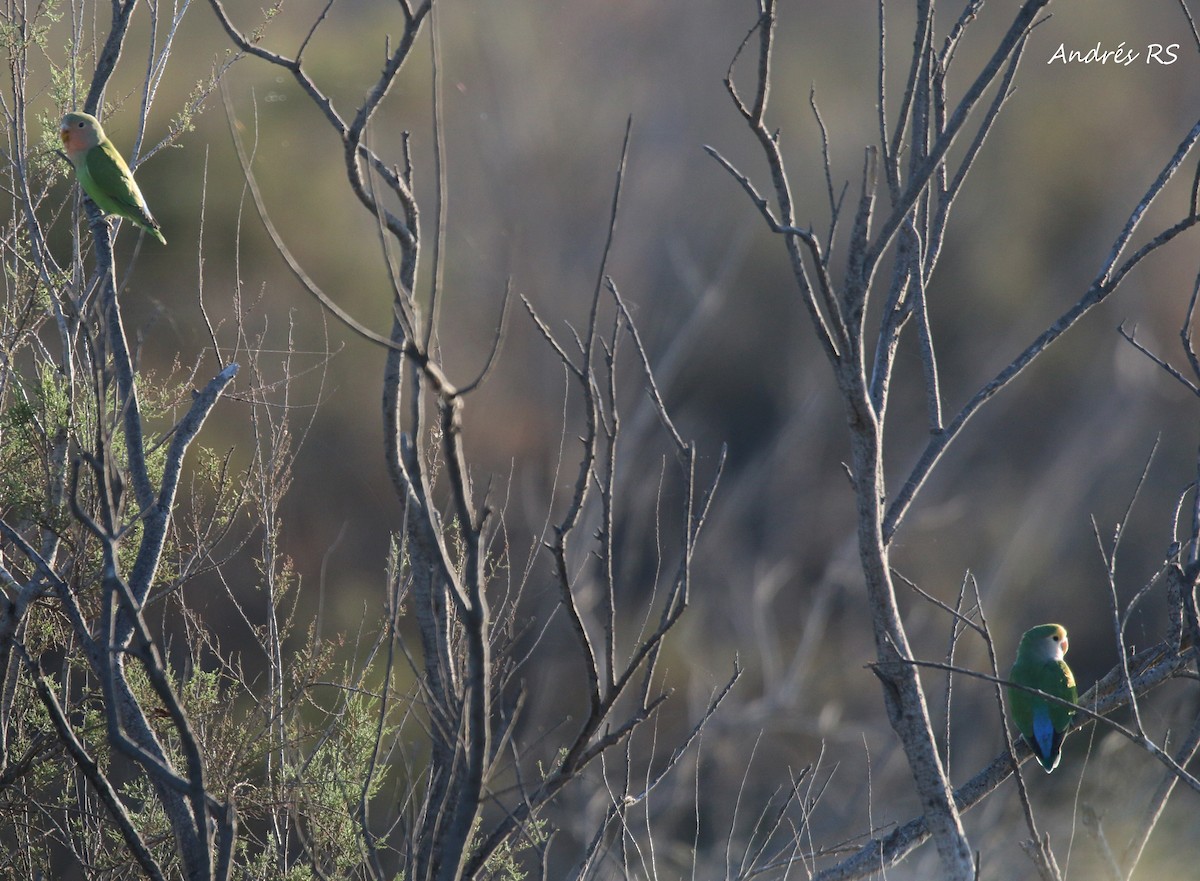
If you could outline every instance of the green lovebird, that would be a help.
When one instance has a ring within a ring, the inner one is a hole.
[[[150,212],[139,188],[122,156],[107,138],[98,120],[87,113],[67,113],[60,126],[60,133],[67,155],[74,167],[81,186],[94,203],[106,214],[112,214],[129,220],[152,235],[165,245],[166,241],[159,225]]]
[[[1067,631],[1060,624],[1043,624],[1029,630],[1022,636],[1015,661],[1009,675],[1010,682],[1039,690],[1075,704],[1078,696],[1074,675],[1063,659],[1068,649]],[[1009,686],[1009,693],[1012,717],[1019,731],[1032,748],[1039,761],[1048,774],[1059,764],[1061,746],[1068,726],[1074,714],[1074,710],[1031,693]]]

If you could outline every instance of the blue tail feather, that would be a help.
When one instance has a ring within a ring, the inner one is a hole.
[[[1042,706],[1034,709],[1032,724],[1033,739],[1030,744],[1042,765],[1048,773],[1052,771],[1059,763],[1062,734],[1056,730],[1051,718],[1047,707]]]

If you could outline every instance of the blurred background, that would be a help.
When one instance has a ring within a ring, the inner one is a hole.
[[[828,786],[811,816],[813,846],[831,846],[917,814],[910,778],[869,669],[874,652],[857,554],[845,426],[835,387],[792,280],[785,252],[735,182],[701,148],[712,144],[767,191],[765,168],[721,81],[757,10],[751,0],[562,0],[555,2],[439,2],[447,189],[441,344],[450,377],[464,383],[484,364],[509,280],[557,333],[584,326],[600,261],[625,122],[632,117],[631,151],[609,272],[632,310],[670,410],[685,437],[696,439],[707,479],[726,444],[729,458],[695,566],[691,611],[669,645],[664,674],[676,692],[659,725],[664,744],[683,733],[738,660],[747,672],[663,800],[700,805],[663,820],[665,866],[687,866],[693,841],[704,865],[721,862],[731,827],[745,833],[772,792],[806,764]],[[1149,348],[1182,367],[1179,333],[1200,261],[1194,233],[1154,256],[975,418],[935,471],[893,543],[896,570],[951,605],[968,575],[976,580],[1005,668],[1023,629],[1049,620],[1066,624],[1081,691],[1117,662],[1105,565],[1092,529],[1108,544],[1154,451],[1116,560],[1118,599],[1125,604],[1154,576],[1175,535],[1176,505],[1196,473],[1200,401],[1117,335],[1122,322]],[[951,415],[1089,287],[1128,216],[1200,111],[1200,56],[1178,1],[1059,3],[1031,36],[1013,93],[956,206],[929,298],[946,412]],[[293,348],[292,425],[304,427],[280,539],[314,604],[322,583],[327,630],[352,631],[380,610],[387,541],[400,519],[383,464],[379,408],[382,353],[329,320],[288,273],[246,197],[220,99],[214,96],[190,133],[141,167],[137,177],[171,244],[144,244],[123,297],[127,325],[142,332],[144,366],[160,372],[202,357],[201,378],[217,368],[196,290],[230,350],[235,291],[250,306],[246,324],[266,350]],[[315,106],[280,69],[245,58],[226,75],[227,93],[275,225],[310,275],[361,322],[384,333],[391,296],[374,224],[347,188],[340,142]],[[831,216],[810,89],[828,129],[834,186],[853,206],[865,147],[876,140],[877,4],[863,0],[782,5],[768,122],[779,130],[801,221],[824,234]],[[516,304],[494,374],[466,404],[466,443],[477,483],[501,499],[514,560],[533,553],[573,474],[576,409],[560,365]],[[1094,878],[1096,847],[1079,825],[1079,806],[1094,806],[1119,847],[1142,819],[1159,766],[1123,739],[1089,729],[1073,737],[1053,778],[1029,770],[1030,793],[1068,877]],[[627,372],[620,583],[623,620],[636,627],[647,613],[656,557],[649,538],[665,450],[634,370]],[[306,49],[307,71],[347,118],[382,66],[388,33],[400,33],[394,3],[341,0]],[[397,164],[409,136],[427,244],[434,225],[429,47],[426,39],[377,115],[369,143]],[[952,778],[963,783],[1003,748],[993,691],[978,680],[956,680],[948,715],[944,678],[926,676],[935,727],[949,734]],[[146,145],[155,144],[194,87],[230,49],[206,3],[189,10],[147,126]],[[926,409],[912,335],[902,341],[888,425],[890,491],[902,483],[926,439]],[[1021,877],[1031,869],[1016,842],[1027,835],[1011,783],[966,817],[989,878]],[[1189,876],[1200,831],[1195,793],[1180,793],[1151,841],[1143,877]],[[107,134],[129,155],[148,23],[144,11],[108,97]],[[530,729],[572,710],[570,698],[553,690],[572,649],[565,634],[550,633],[530,678]],[[1017,5],[991,3],[971,26],[948,80],[954,98],[968,86]],[[900,594],[917,656],[944,661],[953,622],[914,593]],[[295,0],[269,23],[261,45],[291,56],[326,3]],[[203,444],[247,461],[247,407],[227,400],[204,431]],[[910,10],[888,5],[889,111],[898,105],[912,42]],[[1142,709],[1154,733],[1189,725],[1198,708],[1194,689],[1167,686]],[[1192,174],[1188,169],[1147,217],[1135,245],[1184,214]],[[1097,45],[1142,52],[1131,66],[1047,63],[1059,46],[1085,51]],[[1130,648],[1152,644],[1165,630],[1161,590],[1153,590],[1131,620]],[[534,558],[527,590],[534,604],[554,601],[549,557]],[[987,671],[985,647],[969,635],[958,644],[954,663]],[[888,877],[929,877],[936,858],[928,847]],[[1147,43],[1180,44],[1174,65],[1145,64]],[[248,638],[233,616],[213,619],[228,646]],[[562,813],[590,817],[604,806],[567,798]],[[241,28],[257,26],[259,12],[229,7]],[[117,247],[128,258],[136,241],[126,228]],[[257,576],[248,566],[239,589],[251,596]],[[752,67],[743,62],[737,82],[750,90]],[[569,464],[555,482],[560,445]],[[958,8],[939,25],[939,46]]]

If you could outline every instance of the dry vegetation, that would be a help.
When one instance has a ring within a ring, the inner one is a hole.
[[[1184,1],[1084,10],[1031,0],[1014,9],[852,2],[811,10],[767,0],[473,5],[455,0],[300,0],[252,10],[234,2],[11,1],[0,18],[6,56],[0,379],[0,877],[245,879],[820,878],[1184,877],[1196,862],[1200,541],[1196,230],[1200,220],[1200,41]],[[1059,770],[1047,778],[1007,732],[1002,683],[1019,633],[1050,619],[1069,627],[1081,706]],[[131,163],[171,245],[160,249],[82,200],[57,143],[57,119],[72,108],[97,114]],[[1056,47],[1096,43],[1179,43],[1173,66],[1048,66]]]

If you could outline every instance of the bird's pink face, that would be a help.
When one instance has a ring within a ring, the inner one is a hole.
[[[1053,635],[1049,638],[1051,642],[1053,655],[1056,660],[1062,660],[1068,649],[1068,639],[1066,633],[1058,633]]]
[[[94,130],[87,120],[72,119],[66,118],[60,127],[60,136],[67,154],[73,156],[84,151],[95,145],[96,141]]]

